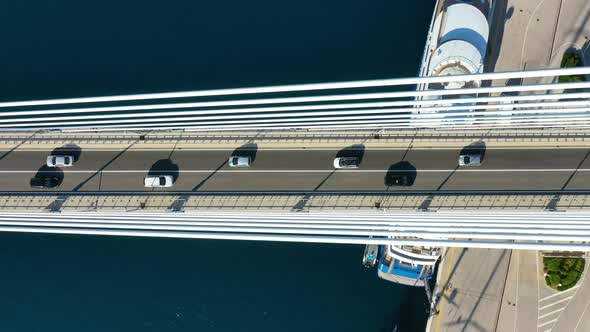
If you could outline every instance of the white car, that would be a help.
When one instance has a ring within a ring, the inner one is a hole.
[[[144,178],[144,186],[147,187],[172,187],[174,182],[173,176],[169,175],[151,176],[149,175]]]
[[[480,166],[481,164],[481,155],[477,154],[465,154],[459,156],[459,161],[458,159],[459,166]]]
[[[251,163],[251,159],[250,157],[240,156],[231,156],[228,161],[228,165],[231,167],[250,167]]]
[[[337,169],[350,168],[358,168],[360,163],[360,159],[357,157],[339,157],[335,158],[333,163],[333,167]]]
[[[74,162],[74,158],[73,156],[61,155],[51,155],[47,157],[46,161],[46,165],[49,167],[68,167],[73,166]]]

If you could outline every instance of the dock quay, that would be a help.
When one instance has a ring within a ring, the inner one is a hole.
[[[446,249],[438,266],[437,281],[433,291],[433,303],[426,332],[453,331],[541,331],[589,331],[590,314],[587,309],[590,302],[590,281],[587,276],[588,266],[577,286],[565,292],[558,292],[546,287],[542,267],[542,253],[538,251],[467,249]],[[490,25],[489,43],[485,63],[485,72],[494,72],[559,67],[564,51],[575,50],[581,54],[586,64],[590,58],[589,46],[590,24],[587,19],[590,12],[590,3],[586,1],[570,1],[500,0],[494,2]],[[491,85],[508,85],[520,82],[493,81]],[[437,5],[436,10],[440,11],[441,6]]]

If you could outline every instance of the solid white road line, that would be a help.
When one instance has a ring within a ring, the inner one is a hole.
[[[388,172],[388,169],[338,169],[310,170],[278,170],[274,169],[268,170],[246,169],[232,169],[218,170],[211,169],[207,170],[179,170],[178,173],[210,173],[214,172],[221,173],[330,173],[335,171],[339,173],[345,172],[350,173],[379,173]],[[590,172],[590,169],[573,169],[568,169],[435,169],[397,170],[392,170],[392,172],[402,173],[405,172],[410,173],[414,172],[418,173],[435,173],[458,172],[466,173],[509,172],[584,172]],[[102,170],[103,173],[141,173],[148,172],[149,168],[141,170]],[[100,171],[98,170],[81,170],[60,168],[56,168],[55,171],[61,171],[69,173],[92,173]],[[31,170],[0,170],[0,173],[24,173],[37,172],[38,168]],[[163,170],[158,170],[163,173],[173,173],[177,171]]]

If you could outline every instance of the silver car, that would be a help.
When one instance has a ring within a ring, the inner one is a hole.
[[[144,186],[147,187],[172,187],[174,182],[173,176],[169,175],[163,175],[153,176],[149,175],[144,178]]]
[[[250,157],[242,156],[231,156],[228,161],[228,165],[231,167],[250,167],[251,163],[251,159]]]
[[[464,154],[459,156],[459,161],[458,159],[459,166],[480,166],[481,164],[481,155],[477,154]]]
[[[360,159],[357,157],[339,157],[335,158],[333,163],[333,167],[337,169],[348,168],[358,168],[360,163]]]
[[[68,167],[73,166],[74,161],[74,157],[73,156],[61,155],[49,155],[46,160],[46,165],[49,167]]]

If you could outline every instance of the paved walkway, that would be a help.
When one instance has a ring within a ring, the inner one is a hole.
[[[120,211],[168,212],[176,204],[182,205],[179,211],[192,212],[199,210],[219,211],[246,210],[285,212],[291,211],[305,199],[302,211],[336,211],[340,210],[389,211],[403,211],[422,210],[427,201],[429,211],[467,210],[498,211],[546,211],[552,200],[553,196],[543,195],[526,196],[522,195],[456,195],[431,197],[424,195],[411,196],[349,195],[309,195],[305,196],[297,195],[170,195],[163,196],[151,195],[115,195],[106,193],[102,195],[90,195],[70,196],[64,193],[60,199],[68,198],[60,206],[61,211],[73,212],[88,211],[99,211],[103,212]],[[16,195],[0,196],[0,211],[47,211],[52,202],[60,197],[55,195],[40,196],[36,195]],[[590,209],[590,195],[585,195],[563,196],[555,207],[556,210],[581,211]]]
[[[438,314],[430,318],[426,332],[458,331],[495,331],[507,271],[510,257],[510,250],[474,249],[465,249],[449,248],[446,252],[439,267],[439,286],[435,293],[435,297],[440,299],[437,306]]]
[[[538,68],[546,68],[550,60],[555,31],[561,0],[497,0],[491,29],[486,71],[511,71]],[[501,84],[506,81],[494,83]]]
[[[542,68],[559,68],[563,53],[571,48],[583,51],[586,57],[586,63],[590,63],[590,52],[588,52],[590,33],[590,2],[585,0],[496,0],[494,17],[492,22],[488,54],[486,61],[486,71],[509,71]],[[495,85],[502,85],[506,81],[497,81]]]
[[[576,286],[568,290],[561,292],[556,291],[546,286],[542,269],[542,258],[538,251],[513,251],[502,302],[497,331],[515,332],[520,331],[556,332],[567,331],[576,332],[590,331],[590,279],[587,275],[589,269],[587,264],[582,278]]]
[[[581,50],[585,56],[585,61],[586,65],[590,65],[589,39],[590,37],[590,1],[586,0],[563,0],[562,3],[559,20],[557,27],[549,65],[552,67],[559,67],[563,53],[569,49]]]

